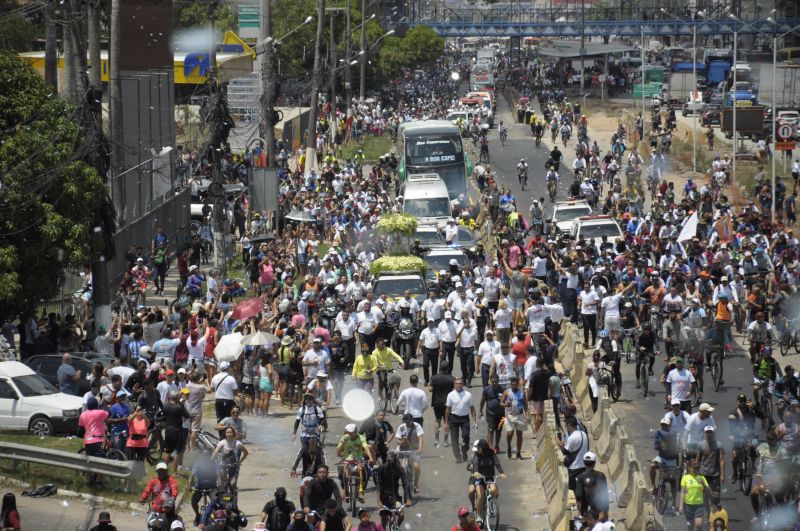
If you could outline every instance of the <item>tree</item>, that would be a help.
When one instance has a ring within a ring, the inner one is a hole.
[[[189,28],[204,27],[208,26],[208,4],[200,2],[194,2],[184,5],[182,1],[180,4],[176,4],[177,11],[176,24],[176,28]],[[228,4],[220,4],[216,12],[217,18],[216,23],[216,27],[219,32],[223,33],[230,30],[234,31],[238,31],[238,12]]]
[[[31,49],[31,44],[33,40],[42,35],[41,28],[23,16],[17,15],[13,15],[0,19],[0,48],[21,51],[27,51]]]
[[[106,195],[106,187],[100,174],[80,160],[94,147],[85,144],[82,131],[75,119],[76,109],[66,101],[53,95],[51,89],[37,73],[12,53],[0,50],[0,318],[12,316],[18,311],[29,310],[42,300],[50,300],[57,294],[67,268],[77,268],[90,261],[102,238],[94,234],[95,211]]]
[[[444,39],[438,35],[429,27],[421,25],[408,31],[403,37],[389,36],[381,41],[379,60],[379,71],[384,78],[396,76],[402,68],[416,68],[441,56],[444,51]]]

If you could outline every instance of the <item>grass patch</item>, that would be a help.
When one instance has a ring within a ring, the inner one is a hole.
[[[370,162],[377,161],[379,157],[389,152],[392,147],[392,139],[388,136],[365,136],[361,145],[354,140],[350,140],[341,150],[341,160],[352,159],[359,148],[362,149],[364,154],[365,160]]]
[[[62,489],[101,496],[117,500],[129,502],[138,502],[138,497],[149,479],[156,476],[154,468],[145,462],[145,474],[143,478],[132,485],[130,492],[125,492],[125,486],[122,480],[114,478],[107,478],[104,485],[97,487],[89,484],[87,475],[71,469],[55,467],[43,464],[19,462],[15,463],[4,456],[0,461],[0,475],[26,482],[34,488],[47,484],[53,484]],[[41,438],[33,435],[9,433],[3,433],[3,440],[7,442],[41,447],[76,453],[82,446],[82,439],[78,438],[52,437]],[[179,492],[186,492],[188,479],[178,476]]]

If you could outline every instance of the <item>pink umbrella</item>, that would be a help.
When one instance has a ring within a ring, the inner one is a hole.
[[[235,307],[231,316],[235,319],[243,320],[258,315],[263,309],[263,302],[258,298],[251,298],[238,303]]]

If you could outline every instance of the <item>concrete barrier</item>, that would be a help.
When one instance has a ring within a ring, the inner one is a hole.
[[[568,527],[569,515],[570,492],[568,488],[568,477],[566,468],[561,465],[561,458],[562,454],[557,447],[555,434],[546,422],[536,434],[538,452],[535,462],[536,469],[540,475],[547,502],[547,510],[550,527],[553,531],[567,531]]]
[[[633,496],[625,511],[625,526],[628,531],[654,531],[664,529],[652,504],[649,492],[644,477],[641,473],[634,474],[634,481]]]
[[[628,444],[629,438],[627,432],[620,422],[612,439],[612,447],[607,464],[612,479],[617,480],[623,471],[626,454],[625,449]]]
[[[619,420],[613,410],[608,406],[605,416],[606,422],[597,426],[594,422],[592,425],[594,434],[599,427],[600,435],[595,446],[598,457],[603,463],[608,463],[612,453],[616,447],[614,442],[619,428]]]
[[[565,320],[562,320],[563,339],[558,348],[558,358],[564,368],[571,371],[573,368],[576,355],[576,349],[577,345],[576,340],[576,336],[577,332],[575,326]]]
[[[606,398],[601,398],[598,407],[597,411],[591,420],[591,430],[592,438],[596,441],[601,437],[603,426],[608,424],[608,414],[611,410],[610,405],[610,401]]]
[[[632,445],[628,444],[624,446],[623,456],[621,460],[622,464],[621,470],[617,477],[613,478],[617,493],[617,505],[620,507],[627,507],[633,496],[633,490],[636,485],[636,478],[637,474],[644,476],[644,472],[640,470],[640,466],[634,449]]]

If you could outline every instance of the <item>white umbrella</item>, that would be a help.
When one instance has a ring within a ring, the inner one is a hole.
[[[249,334],[245,336],[241,339],[241,344],[248,346],[270,345],[281,341],[276,336],[270,333],[262,332],[260,331],[255,333]]]
[[[239,358],[244,349],[244,345],[241,343],[243,336],[240,332],[235,332],[237,333],[228,334],[221,337],[214,351],[215,356],[219,362],[227,361],[230,362],[234,361]]]

